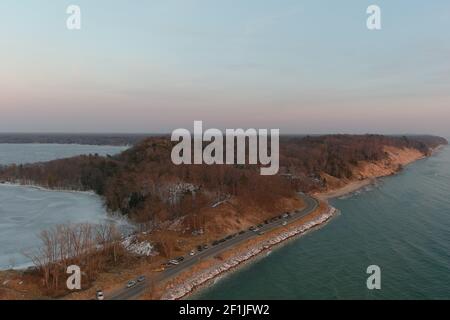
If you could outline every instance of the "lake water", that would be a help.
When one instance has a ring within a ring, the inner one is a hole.
[[[414,163],[398,175],[381,179],[377,184],[351,196],[331,201],[332,205],[342,213],[322,228],[297,239],[274,251],[269,255],[220,280],[213,286],[195,295],[193,299],[450,299],[450,148],[447,147],[433,157]],[[366,284],[367,277],[366,270],[369,265],[378,265],[381,269],[381,290],[368,290]]]
[[[21,267],[29,265],[29,260],[23,253],[31,250],[39,244],[38,236],[40,232],[58,224],[69,223],[82,223],[86,222],[99,223],[109,219],[100,198],[94,194],[84,193],[48,191],[30,187],[23,187],[4,185],[0,185],[0,269],[15,267]],[[114,154],[123,151],[127,147],[72,145],[50,144],[0,144],[0,164],[16,164],[37,162],[69,157],[82,154],[92,154],[97,153],[101,155]]]

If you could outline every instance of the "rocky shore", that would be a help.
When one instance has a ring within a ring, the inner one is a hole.
[[[181,284],[169,286],[162,297],[163,300],[172,300],[181,299],[192,293],[196,290],[208,284],[214,279],[234,270],[250,260],[292,238],[303,234],[312,229],[320,226],[327,222],[338,212],[334,207],[328,207],[328,209],[312,220],[297,226],[288,227],[274,236],[255,245],[250,247],[215,266],[197,273],[192,276]]]

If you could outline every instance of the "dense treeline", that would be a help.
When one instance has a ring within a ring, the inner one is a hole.
[[[116,156],[102,157],[94,155],[76,157],[37,164],[8,166],[0,169],[0,180],[40,185],[56,189],[93,190],[103,197],[109,210],[126,214],[138,221],[162,221],[197,212],[218,202],[232,197],[246,204],[268,210],[282,197],[292,197],[297,190],[308,192],[317,191],[325,187],[320,175],[324,173],[337,178],[352,178],[352,169],[361,161],[376,161],[386,158],[385,146],[413,148],[427,154],[436,146],[447,143],[445,139],[431,136],[417,136],[399,137],[372,135],[331,135],[327,136],[282,137],[280,141],[280,174],[275,176],[261,176],[258,168],[254,166],[238,165],[217,165],[213,166],[199,165],[173,165],[170,156],[173,144],[167,137],[155,137],[146,139],[132,148]]]

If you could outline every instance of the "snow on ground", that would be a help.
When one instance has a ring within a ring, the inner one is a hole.
[[[122,241],[122,246],[132,253],[141,256],[155,256],[159,254],[156,250],[154,246],[148,241],[147,240],[141,241],[140,242],[136,236],[137,235],[131,235],[127,237]]]

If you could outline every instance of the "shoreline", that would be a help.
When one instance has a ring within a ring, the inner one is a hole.
[[[35,189],[40,191],[49,192],[73,193],[80,194],[90,195],[99,197],[95,192],[91,190],[91,191],[87,190],[87,191],[76,190],[66,189],[53,189],[35,184],[24,184],[17,182],[11,182],[5,181],[7,182],[0,182],[0,187],[3,186],[20,188],[24,188]]]
[[[315,197],[323,201],[327,201],[333,199],[348,195],[360,190],[367,186],[368,186],[376,182],[376,180],[384,176],[380,176],[375,178],[369,178],[361,180],[353,181],[344,186],[343,187],[328,191],[324,193],[319,193],[312,195]]]
[[[363,179],[351,181],[341,187],[324,192],[311,195],[327,205],[327,209],[325,213],[321,213],[319,219],[302,223],[298,226],[291,226],[288,231],[284,231],[268,240],[261,241],[251,249],[248,249],[246,254],[238,254],[218,265],[198,272],[194,275],[188,276],[188,280],[179,285],[166,288],[164,293],[160,299],[165,300],[175,300],[186,299],[215,284],[217,279],[220,279],[232,273],[249,264],[265,257],[273,250],[277,249],[288,242],[324,226],[331,220],[341,212],[337,209],[329,205],[328,201],[340,197],[351,194],[365,187],[374,183],[381,178],[398,174],[400,170],[396,170],[386,174],[377,175]],[[431,155],[423,155],[405,163],[400,164],[405,167],[420,160],[425,159],[434,155],[445,147],[445,145],[440,145],[432,150]],[[264,252],[267,255],[263,256]]]
[[[291,226],[286,226],[284,230],[273,230],[278,233],[245,249],[229,258],[219,264],[201,271],[189,277],[187,281],[183,281],[181,285],[169,285],[160,299],[163,300],[176,300],[187,299],[194,294],[196,294],[216,283],[215,281],[223,277],[241,269],[241,268],[267,256],[268,254],[293,240],[305,235],[310,232],[322,227],[339,214],[339,210],[331,206],[327,205],[325,212],[321,212],[316,218],[306,222],[295,223]]]
[[[354,180],[349,182],[343,186],[323,192],[315,193],[311,195],[315,197],[320,200],[325,201],[349,195],[364,188],[365,187],[371,185],[377,181],[378,179],[390,176],[394,176],[401,172],[397,170],[386,174],[375,175],[375,176],[359,180]],[[432,149],[430,155],[423,155],[409,162],[400,164],[404,167],[406,167],[418,161],[426,159],[433,156],[440,151],[446,147],[446,145],[440,145]]]
[[[267,233],[265,237],[255,239],[254,243],[246,243],[235,248],[231,248],[225,254],[229,256],[225,259],[221,258],[218,264],[215,256],[211,262],[216,262],[216,265],[205,267],[197,263],[192,268],[180,274],[180,278],[185,276],[181,284],[170,284],[174,280],[180,280],[176,277],[164,283],[161,283],[159,299],[189,299],[189,297],[215,284],[217,280],[222,278],[235,271],[252,263],[264,258],[271,252],[292,240],[293,241],[306,234],[314,231],[324,226],[335,217],[339,215],[339,210],[327,204],[329,199],[336,198],[350,194],[373,183],[378,179],[384,177],[397,174],[399,171],[394,171],[388,174],[380,175],[359,180],[347,181],[342,187],[310,195],[320,200],[325,207],[320,206],[317,210],[311,213],[299,220],[280,228]],[[27,187],[50,192],[84,193],[98,195],[92,192],[72,190],[60,190],[50,189],[39,186],[6,182],[8,183],[0,183],[0,186],[4,185],[12,187]],[[431,154],[419,157],[406,164],[401,165],[406,166],[419,160],[433,156],[437,152],[443,149],[446,145],[442,145],[432,150]],[[146,293],[141,298],[145,299]],[[243,250],[243,246],[247,247]]]
[[[52,189],[33,184],[23,184],[16,182],[0,182],[0,187],[15,188],[24,188],[46,192],[52,193],[56,192],[60,193],[84,195],[101,199],[103,206],[103,201],[100,196],[93,191],[84,191],[65,189]],[[109,212],[104,208],[104,220],[114,222],[119,228],[123,228],[125,231],[129,228],[134,229],[135,228],[128,219],[123,216],[117,214]],[[15,271],[22,272],[34,267],[34,263],[30,261],[31,262],[25,262],[18,265],[5,267],[0,267],[0,272],[11,271]],[[122,236],[125,240],[126,235]]]

